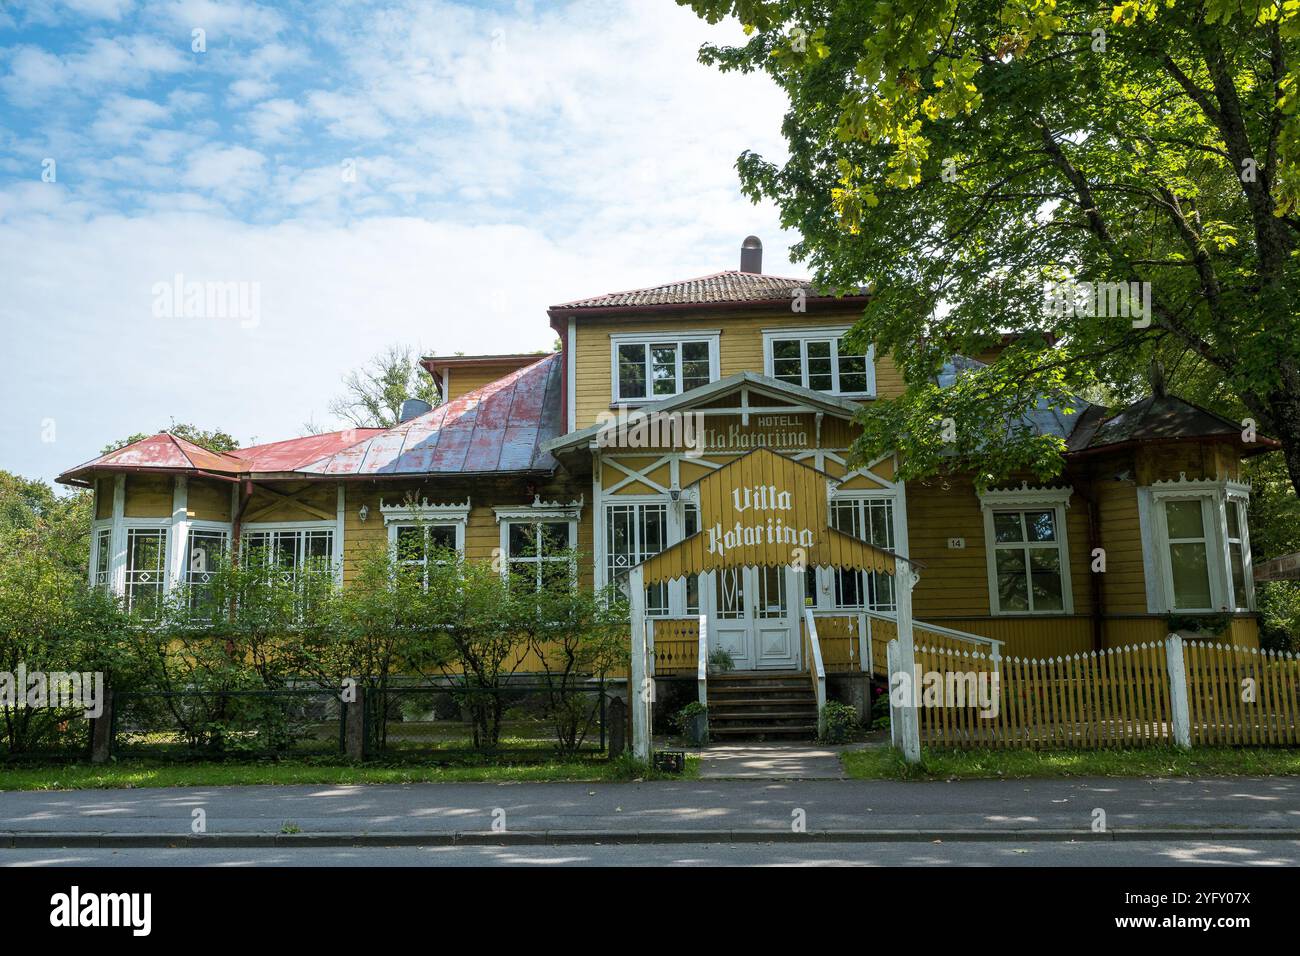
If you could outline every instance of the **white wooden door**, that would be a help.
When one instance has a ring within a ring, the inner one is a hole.
[[[797,669],[800,655],[797,598],[795,575],[787,568],[746,568],[721,569],[711,574],[712,581],[708,583],[710,652],[720,647],[729,653],[737,670],[774,669]]]

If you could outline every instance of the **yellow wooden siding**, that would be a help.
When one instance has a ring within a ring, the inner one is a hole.
[[[95,520],[112,519],[115,481],[114,477],[102,477],[95,480],[94,484],[95,504]]]
[[[1225,477],[1235,480],[1239,478],[1240,464],[1236,450],[1227,443],[1209,443],[1189,442],[1180,444],[1163,443],[1139,447],[1136,452],[1137,478],[1139,484],[1145,486],[1157,481],[1177,480],[1184,475],[1188,480],[1215,479]]]
[[[610,332],[636,332],[686,334],[703,331],[721,330],[719,364],[720,374],[724,377],[746,370],[763,374],[765,369],[762,330],[779,327],[793,329],[851,324],[857,317],[857,312],[839,315],[799,315],[726,313],[693,318],[688,320],[663,318],[593,319],[579,318],[576,327],[575,388],[576,427],[582,428],[596,423],[600,411],[608,412],[613,399]],[[901,377],[891,358],[877,355],[875,363],[877,396],[894,397],[904,390]]]
[[[232,484],[198,478],[191,478],[188,483],[187,496],[187,515],[192,519],[225,522],[231,521]]]
[[[127,474],[126,479],[126,493],[124,509],[125,516],[129,518],[163,518],[172,516],[173,506],[173,477],[168,475]]]
[[[455,504],[470,499],[472,506],[465,530],[465,553],[468,560],[491,561],[500,546],[500,526],[496,520],[494,507],[526,505],[532,500],[521,495],[517,484],[503,485],[450,481],[418,486],[383,485],[345,485],[344,583],[352,582],[367,554],[374,550],[387,548],[388,534],[380,508],[381,499],[387,505],[401,504],[409,491],[418,500],[427,500],[432,504]],[[584,586],[592,584],[592,522],[590,503],[584,506],[578,524],[579,578]],[[541,486],[539,493],[544,500],[558,500],[565,503],[580,497],[584,492],[572,482]],[[368,507],[368,520],[362,523],[358,514],[363,504]]]
[[[522,367],[517,361],[501,365],[470,365],[450,367],[443,370],[444,379],[447,384],[447,394],[443,401],[451,401],[467,393],[506,376]],[[539,361],[544,356],[540,354],[536,357]]]
[[[271,494],[269,489],[255,485],[252,496],[244,512],[243,520],[248,524],[333,520],[337,512],[337,486],[333,483],[311,482],[286,482],[270,486],[277,494]],[[315,511],[304,509],[299,503],[311,506]],[[291,496],[292,500],[283,499],[282,495]]]
[[[1099,519],[1100,543],[1106,553],[1106,571],[1101,582],[1104,589],[1104,606],[1110,614],[1144,614],[1147,609],[1143,552],[1138,512],[1136,485],[1130,481],[1102,481],[1094,485]]]

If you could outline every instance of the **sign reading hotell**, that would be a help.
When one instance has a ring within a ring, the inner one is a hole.
[[[792,494],[771,484],[733,488],[731,494],[733,509],[738,517],[733,526],[724,530],[722,522],[717,522],[707,529],[708,540],[707,551],[721,555],[733,548],[760,545],[786,545],[811,549],[816,540],[812,528],[799,527],[786,523],[794,509]]]
[[[748,428],[739,422],[719,427],[708,427],[704,429],[704,446],[710,450],[750,450],[760,448],[783,449],[805,449],[810,447],[808,425],[804,417],[795,415],[754,415]]]

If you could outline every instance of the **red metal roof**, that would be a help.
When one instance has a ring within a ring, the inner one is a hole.
[[[61,482],[95,470],[157,470],[161,472],[199,471],[235,477],[244,469],[241,463],[229,455],[216,453],[169,433],[162,432],[122,447],[76,467],[59,476],[57,480]]]
[[[372,476],[462,473],[485,473],[552,470],[557,463],[541,446],[560,434],[560,356],[557,352],[413,419],[297,469],[304,474],[332,476]]]
[[[382,428],[357,428],[256,445],[230,452],[231,456],[241,460],[245,471],[252,472],[271,472],[294,471],[300,467],[332,454],[382,432]]]

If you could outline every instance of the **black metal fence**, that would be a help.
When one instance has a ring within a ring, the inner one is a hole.
[[[513,680],[495,689],[468,688],[451,682],[435,685],[388,687],[367,692],[365,714],[366,756],[387,757],[410,755],[452,756],[489,753],[514,758],[545,758],[560,753],[578,756],[600,754],[606,750],[607,693],[603,682],[593,681],[560,690],[542,681]]]
[[[188,758],[218,758],[248,756],[299,756],[343,753],[345,710],[337,691],[316,688],[268,690],[148,692],[120,692],[113,696],[113,755]]]
[[[5,706],[0,706],[0,760],[19,761],[25,760],[76,759],[88,757],[91,751],[91,720],[82,708]]]
[[[349,711],[359,705],[344,703],[337,688],[304,687],[269,690],[120,691],[111,693],[111,709],[98,733],[83,711],[71,709],[0,709],[0,761],[80,760],[92,756],[92,737],[108,739],[111,756],[183,760],[310,756],[341,757],[348,754]],[[471,688],[451,679],[438,683],[398,684],[364,690],[358,713],[364,757],[387,760],[415,759],[454,762],[475,756],[524,762],[561,756],[591,759],[606,753],[609,695],[603,681],[589,680],[558,686],[533,678],[513,679],[493,689]]]

